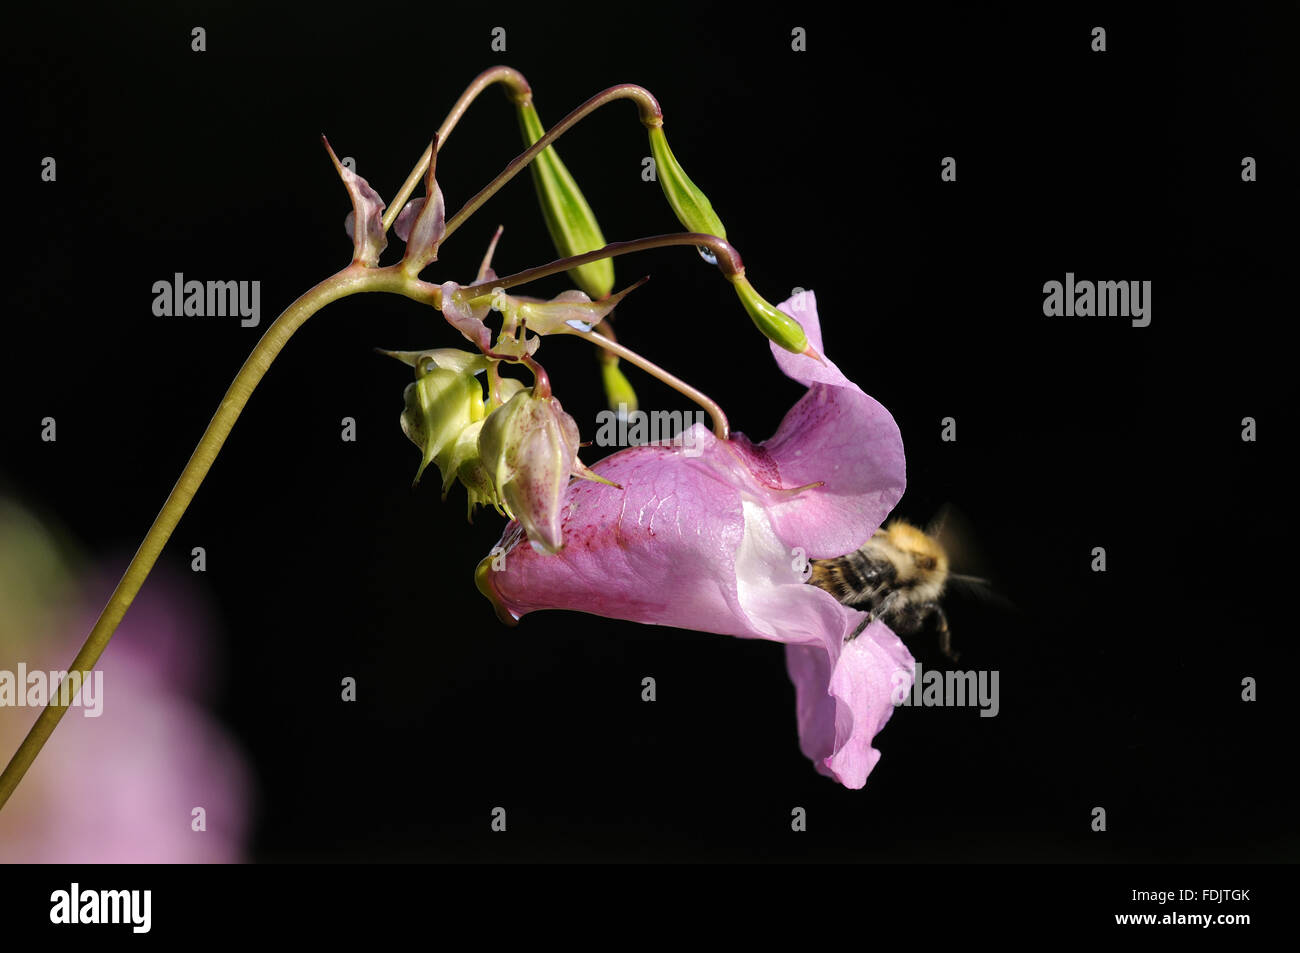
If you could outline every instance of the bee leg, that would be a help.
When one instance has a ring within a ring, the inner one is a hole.
[[[845,639],[846,643],[858,637],[870,623],[879,619],[883,619],[892,607],[898,596],[898,592],[890,592],[875,608],[867,611],[865,618],[851,634]]]
[[[933,610],[939,635],[940,650],[949,660],[955,663],[960,656],[960,652],[955,651],[952,647],[951,633],[946,615],[941,607],[935,604]]]

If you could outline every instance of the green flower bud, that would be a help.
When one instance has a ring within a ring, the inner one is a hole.
[[[544,218],[556,249],[563,259],[602,248],[606,243],[593,212],[574,179],[552,146],[546,149],[531,163],[530,168]],[[608,258],[575,267],[568,272],[576,284],[592,298],[599,299],[611,292],[615,282],[613,262]],[[545,133],[534,106],[530,100],[519,105],[519,117],[522,133],[528,145],[536,143]]]
[[[668,146],[662,126],[654,126],[649,129],[650,143],[656,166],[656,175],[666,198],[681,223],[688,231],[713,235],[725,239],[726,235],[725,229],[708,199],[686,174]]]
[[[805,331],[796,320],[773,306],[758,294],[742,273],[728,277],[735,287],[745,309],[761,332],[769,339],[785,349],[798,354],[810,352],[810,347]]]
[[[577,425],[553,397],[536,397],[535,388],[518,392],[505,404],[491,413],[480,429],[478,447],[481,463],[508,515],[519,522],[534,549],[552,555],[562,548],[562,507],[564,494],[572,475],[609,483],[586,468],[577,458],[579,438]]]
[[[570,476],[577,449],[578,438],[576,424],[566,415],[562,418],[554,409],[550,400],[535,397],[531,391],[522,391],[490,415],[480,431],[478,446],[484,468],[510,517],[519,521],[536,550],[551,553],[558,552],[563,544],[561,530],[561,498]]]
[[[380,351],[415,368],[416,379],[404,392],[406,408],[400,418],[403,430],[422,452],[422,460],[415,478],[417,484],[430,461],[437,465],[442,475],[442,493],[444,500],[452,483],[458,479],[467,487],[471,516],[475,505],[491,505],[500,509],[500,501],[478,463],[477,438],[487,411],[482,386],[475,376],[491,363],[483,355],[450,348],[422,351]],[[498,388],[499,394],[510,395],[523,387],[522,383],[512,379],[502,379]]]
[[[481,385],[472,373],[466,374],[452,369],[434,366],[430,360],[428,369],[404,390],[405,408],[401,418],[402,429],[422,452],[422,459],[415,478],[417,483],[430,462],[436,462],[444,477],[444,487],[448,482],[447,463],[461,433],[473,423],[484,419],[486,412]]]
[[[478,439],[485,420],[479,420],[462,431],[453,447],[445,455],[445,463],[441,464],[444,478],[442,491],[444,501],[452,483],[458,480],[465,486],[468,498],[468,514],[471,522],[476,505],[492,506],[504,515],[500,499],[479,455]]]

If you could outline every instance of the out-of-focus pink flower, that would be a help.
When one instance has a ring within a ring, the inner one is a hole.
[[[86,717],[80,704],[70,708],[0,816],[0,861],[28,863],[188,863],[237,862],[244,858],[250,823],[252,775],[238,746],[199,702],[213,671],[207,617],[193,584],[156,570],[123,621],[101,663],[102,685],[99,716]],[[0,668],[12,671],[21,660],[28,670],[60,671],[66,668],[115,583],[117,575],[103,572],[81,586],[86,598],[75,612],[68,612],[54,634],[20,644],[0,645]],[[0,710],[3,758],[12,752],[40,710],[32,707]],[[194,808],[203,808],[205,830],[195,830]]]
[[[639,446],[619,451],[592,468],[619,488],[576,480],[570,485],[563,520],[564,549],[554,555],[537,554],[516,522],[508,526],[496,554],[480,565],[479,584],[508,622],[538,609],[571,609],[608,617],[786,643],[788,669],[795,686],[801,748],[820,771],[853,788],[861,787],[880,755],[870,743],[892,712],[894,698],[910,686],[914,661],[900,639],[882,623],[874,622],[856,638],[846,641],[866,617],[806,582],[805,559],[840,557],[865,543],[901,497],[906,480],[901,436],[891,415],[831,363],[771,347],[781,371],[810,387],[771,439],[755,445],[738,433],[724,443],[699,423],[668,445]],[[780,306],[801,321],[815,350],[824,354],[814,296],[806,291]]]

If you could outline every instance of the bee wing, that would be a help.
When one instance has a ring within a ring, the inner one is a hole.
[[[926,527],[926,533],[937,541],[947,554],[951,565],[980,573],[988,577],[987,560],[983,558],[976,543],[976,533],[970,521],[951,503],[944,503]]]
[[[950,503],[944,503],[927,526],[926,532],[940,544],[949,557],[950,565],[963,571],[950,571],[948,576],[949,588],[1004,609],[1013,609],[1015,605],[995,588],[990,562],[976,542],[976,534],[971,523],[956,506]]]
[[[1005,610],[1013,610],[1017,608],[1011,600],[994,588],[990,580],[966,574],[949,572],[947,586],[948,590],[960,592],[964,596],[973,597],[981,601]]]

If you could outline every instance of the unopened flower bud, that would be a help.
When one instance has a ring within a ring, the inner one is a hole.
[[[468,500],[468,514],[471,520],[476,506],[492,506],[503,513],[501,501],[479,455],[478,440],[484,421],[479,420],[463,430],[452,447],[444,452],[442,496],[444,500],[453,482],[458,480],[466,488]]]
[[[505,516],[505,511],[497,489],[480,456],[478,445],[478,440],[484,421],[478,421],[463,431],[449,455],[444,473],[443,498],[454,479],[458,479],[466,487],[471,518],[476,505],[492,506]],[[522,381],[508,377],[499,377],[492,399],[493,403],[506,404],[517,394],[526,389]]]
[[[537,552],[552,554],[563,548],[561,523],[563,498],[571,476],[575,475],[606,483],[577,460],[579,437],[576,423],[553,397],[539,398],[531,389],[521,391],[487,417],[479,433],[478,448],[482,464],[509,516],[519,522]]]
[[[403,430],[422,452],[422,459],[415,478],[417,483],[430,462],[436,462],[442,474],[444,493],[457,474],[462,459],[455,459],[455,452],[462,433],[486,416],[482,387],[475,375],[478,368],[472,359],[484,360],[481,356],[452,351],[456,355],[464,355],[464,361],[449,357],[447,363],[461,366],[441,366],[430,351],[416,357],[417,379],[404,390],[405,409],[400,419]]]

